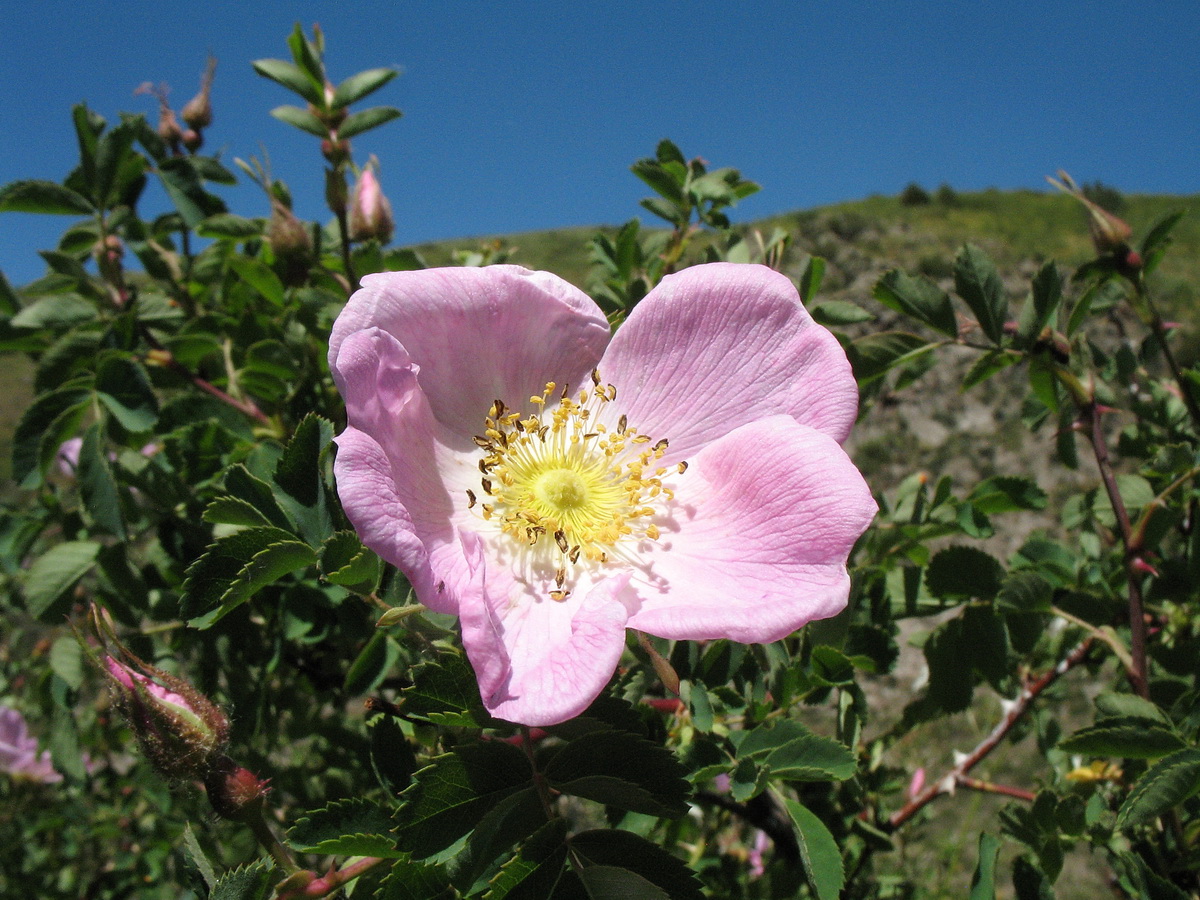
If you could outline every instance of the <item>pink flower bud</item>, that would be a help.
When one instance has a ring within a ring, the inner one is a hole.
[[[358,241],[376,239],[386,244],[392,237],[394,225],[390,203],[384,195],[374,171],[375,167],[373,159],[372,163],[362,169],[355,187],[349,222],[351,239]]]
[[[234,821],[246,821],[259,814],[266,795],[269,790],[269,780],[261,778],[223,756],[210,770],[205,778],[205,787],[211,804],[219,816]]]
[[[1136,264],[1128,257],[1138,254],[1130,254],[1126,245],[1133,233],[1131,226],[1087,197],[1066,171],[1059,170],[1060,181],[1047,176],[1047,180],[1056,187],[1074,197],[1085,206],[1089,213],[1089,229],[1097,253],[1102,254],[1122,252],[1122,261],[1136,268],[1140,267],[1141,261],[1138,256]]]
[[[168,777],[179,779],[203,777],[222,754],[228,738],[229,721],[221,710],[184,680],[143,662],[121,648],[125,661],[110,655],[102,660],[116,703],[125,716],[143,751],[157,770]]]

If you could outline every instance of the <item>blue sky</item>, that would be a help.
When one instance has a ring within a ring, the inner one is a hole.
[[[357,161],[378,154],[383,185],[397,215],[397,243],[584,224],[619,223],[638,214],[637,200],[648,193],[627,167],[668,136],[687,154],[737,168],[764,188],[733,211],[735,221],[898,190],[910,181],[961,189],[1045,187],[1043,176],[1064,167],[1079,181],[1101,180],[1128,192],[1189,193],[1200,191],[1200,2],[1041,2],[732,2],[637,0],[603,2],[356,2],[352,4],[41,0],[7,7],[5,52],[0,57],[0,184],[21,178],[62,179],[77,159],[68,110],[81,99],[112,120],[120,110],[157,114],[152,100],[132,93],[142,81],[168,82],[177,108],[194,94],[208,51],[219,58],[207,149],[219,149],[226,160],[269,152],[275,176],[290,183],[301,216],[324,221],[320,159],[314,140],[267,115],[292,96],[250,69],[253,58],[288,56],[284,40],[294,22],[321,23],[328,40],[327,64],[335,81],[374,65],[398,66],[404,74],[370,99],[402,108],[404,118],[353,142]],[[52,247],[68,218],[0,214],[0,268],[17,284],[43,271],[35,250]],[[222,192],[235,213],[264,216],[267,203],[252,185]],[[160,211],[162,199],[150,194],[142,214]]]

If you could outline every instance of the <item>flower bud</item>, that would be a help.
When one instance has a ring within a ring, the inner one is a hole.
[[[202,77],[200,92],[186,104],[181,111],[181,117],[190,128],[198,132],[210,125],[213,119],[212,108],[210,98],[211,88],[216,66],[216,58],[210,55],[208,59],[206,69]]]
[[[273,199],[271,216],[267,228],[266,237],[282,270],[280,274],[285,284],[292,285],[303,283],[309,268],[312,249],[312,238],[309,228],[294,215],[289,207],[280,201]]]
[[[194,153],[203,145],[203,135],[195,129],[190,128],[182,133],[182,142],[188,151]]]
[[[235,821],[247,821],[260,813],[265,797],[269,790],[269,779],[260,779],[253,773],[235,763],[227,757],[221,757],[210,769],[205,778],[205,788],[214,811],[223,818]]]
[[[1128,258],[1129,254],[1127,244],[1133,233],[1131,226],[1087,197],[1070,176],[1064,170],[1059,170],[1060,181],[1047,176],[1047,180],[1056,187],[1074,197],[1085,206],[1089,213],[1089,229],[1097,254],[1116,253],[1122,261],[1132,263]],[[1135,267],[1141,266],[1139,257]]]
[[[351,239],[358,241],[375,239],[385,244],[391,239],[394,229],[394,223],[390,203],[382,191],[375,173],[375,160],[370,164],[363,168],[355,185],[353,203],[350,210],[349,225]]]
[[[203,778],[222,754],[229,735],[229,721],[221,710],[184,680],[143,662],[121,647],[122,660],[108,654],[103,660],[116,703],[127,719],[143,751],[158,771],[173,779]]]

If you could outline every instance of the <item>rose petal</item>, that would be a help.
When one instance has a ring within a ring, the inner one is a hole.
[[[464,533],[463,541],[474,578],[470,595],[482,597],[482,602],[463,602],[460,607],[463,643],[475,670],[485,707],[498,718],[540,727],[565,721],[585,710],[608,683],[623,650],[627,608],[617,599],[627,585],[628,572],[607,578],[561,603],[546,597],[533,600],[503,572],[490,571],[479,536]]]
[[[770,415],[785,413],[841,442],[856,418],[858,391],[845,353],[831,333],[813,321],[788,278],[763,266],[715,263],[692,267],[666,278],[638,305],[614,337],[599,366],[602,378],[618,387],[617,407],[641,433],[670,440],[669,461],[685,458],[735,428]]]
[[[644,542],[629,590],[642,601],[629,618],[629,627],[674,640],[727,638],[743,642],[767,642],[779,639],[810,621],[834,615],[845,607],[850,586],[845,564],[851,549],[878,509],[861,475],[834,439],[785,416],[774,416],[742,427],[698,452],[679,484],[671,516],[657,520],[662,534],[657,542]]]
[[[397,338],[421,371],[421,384],[436,419],[465,441],[482,431],[484,414],[495,398],[519,408],[548,381],[581,383],[599,359],[610,335],[606,319],[592,300],[568,283],[548,273],[535,273],[513,265],[478,268],[466,267],[376,274],[363,277],[363,288],[353,295],[335,323],[330,341],[330,365],[340,390],[349,386],[336,361],[346,338],[375,326]]]

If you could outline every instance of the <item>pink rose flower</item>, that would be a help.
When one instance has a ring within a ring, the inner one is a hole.
[[[368,275],[334,325],[328,359],[347,406],[348,426],[339,437],[335,472],[344,509],[365,543],[407,575],[421,604],[460,617],[463,641],[489,712],[527,726],[558,723],[582,712],[607,684],[625,647],[626,627],[666,638],[771,642],[846,607],[849,588],[847,555],[877,510],[868,486],[840,446],[856,417],[858,390],[838,340],[811,319],[789,279],[765,267],[719,263],[694,267],[666,278],[633,311],[614,337],[593,300],[556,276],[508,265]]]
[[[26,722],[20,712],[6,706],[0,706],[0,772],[6,772],[15,778],[48,784],[62,782],[62,776],[54,770],[48,751],[38,752],[37,740],[28,733]]]

